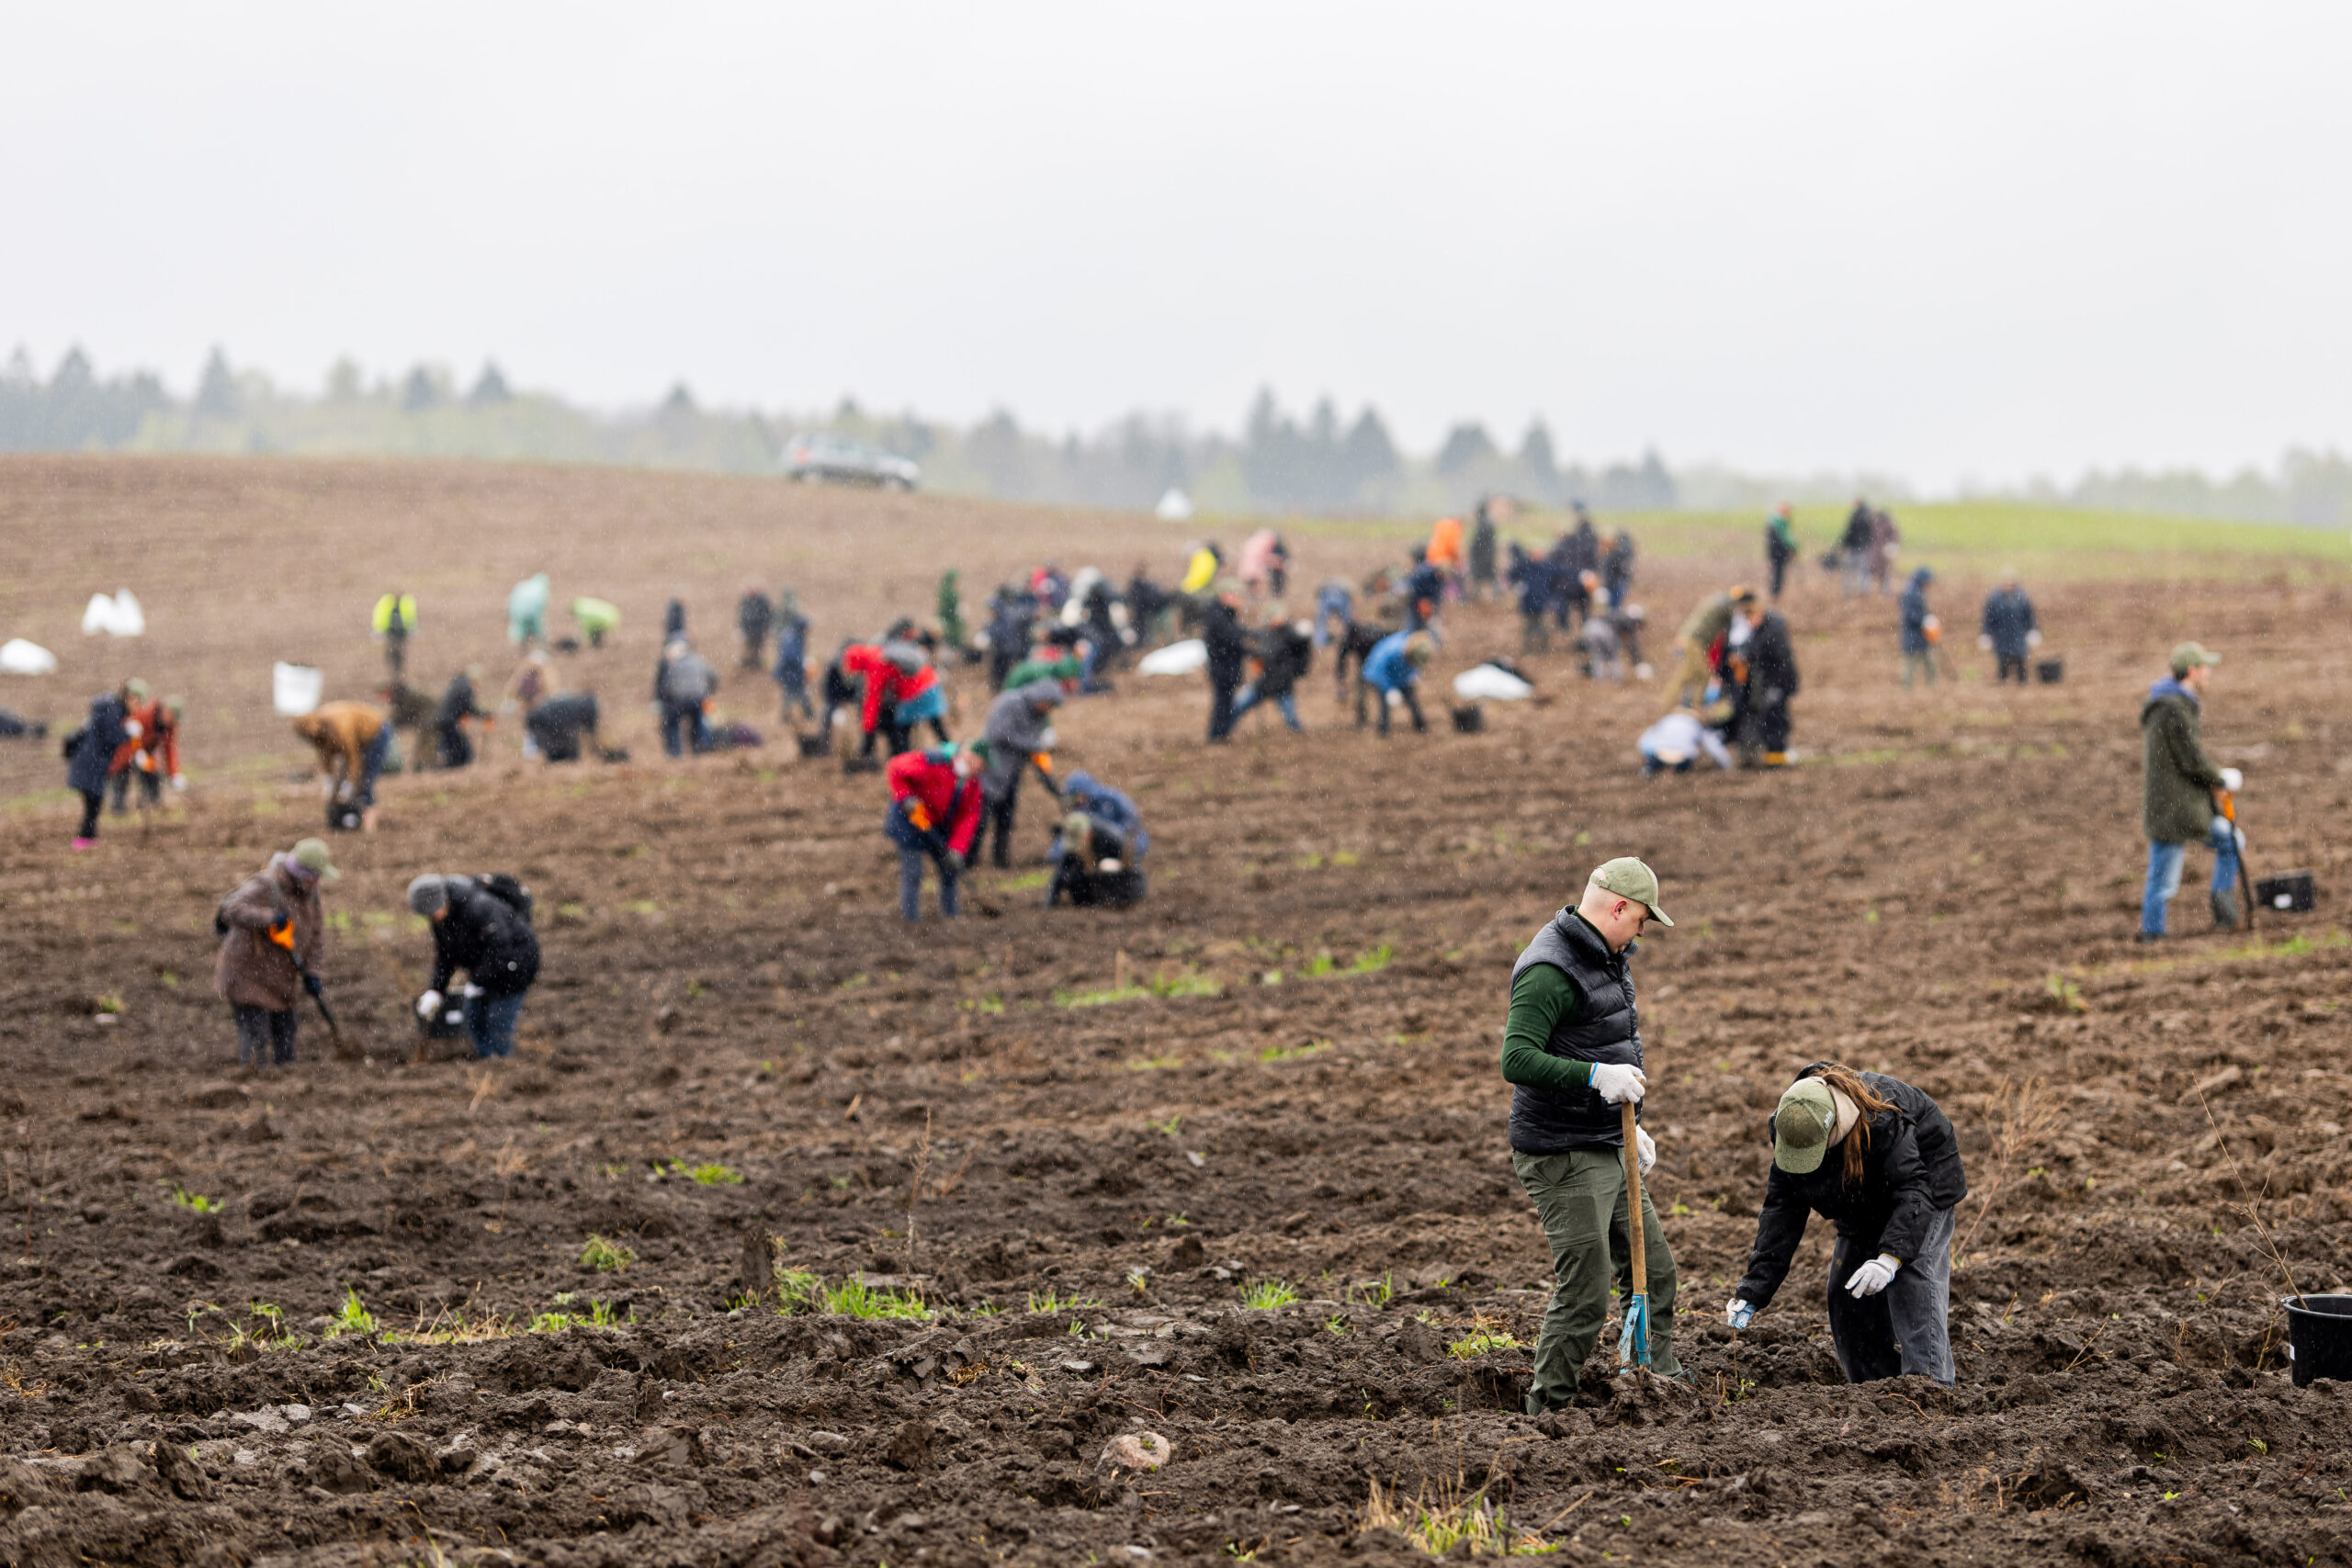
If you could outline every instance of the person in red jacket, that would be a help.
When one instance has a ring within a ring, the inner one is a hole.
[[[941,913],[951,919],[958,915],[958,880],[964,863],[974,854],[983,814],[979,756],[967,748],[950,745],[900,754],[888,762],[884,774],[893,802],[883,829],[899,852],[901,916],[910,922],[920,918],[920,893],[923,863],[927,857],[938,869]]]
[[[937,674],[918,645],[902,639],[888,639],[877,645],[851,645],[843,649],[839,661],[845,674],[863,678],[864,693],[861,720],[864,736],[859,757],[871,757],[877,734],[888,742],[888,755],[895,757],[906,751],[910,744],[907,726],[901,726],[897,713],[900,705],[912,704],[937,686]]]
[[[110,761],[108,773],[114,813],[120,814],[127,810],[129,792],[135,774],[145,807],[158,806],[165,778],[175,791],[186,789],[186,781],[180,768],[177,742],[184,701],[175,696],[134,705],[130,716],[138,726],[120,745]]]

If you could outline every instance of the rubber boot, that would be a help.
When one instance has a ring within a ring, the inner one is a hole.
[[[2217,930],[2229,931],[2238,930],[2241,922],[2234,895],[2216,890],[2210,893],[2210,902]]]

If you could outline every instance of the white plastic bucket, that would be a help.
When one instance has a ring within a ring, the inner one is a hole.
[[[273,665],[273,702],[276,712],[282,716],[292,717],[307,715],[318,707],[322,697],[323,679],[322,671],[315,668],[277,662]]]

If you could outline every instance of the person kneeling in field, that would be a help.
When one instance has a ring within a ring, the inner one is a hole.
[[[511,1056],[514,1048],[514,1031],[527,991],[538,974],[541,953],[532,924],[531,898],[512,877],[424,874],[410,883],[406,897],[413,911],[431,921],[435,960],[429,986],[416,1002],[419,1017],[429,1020],[437,1013],[458,970],[467,971],[465,1019],[476,1058]]]
[[[1665,716],[1647,728],[1636,741],[1645,779],[1665,771],[1689,773],[1702,754],[1725,771],[1733,767],[1733,759],[1718,730],[1687,705]]]
[[[1947,1320],[1956,1208],[1968,1191],[1952,1126],[1928,1094],[1890,1077],[1816,1061],[1782,1095],[1770,1126],[1775,1152],[1748,1268],[1725,1312],[1731,1327],[1743,1328],[1774,1299],[1812,1213],[1831,1220],[1838,1233],[1826,1287],[1829,1325],[1838,1364],[1851,1383],[1922,1373],[1949,1387],[1955,1382]]]
[[[1083,771],[1072,772],[1061,794],[1067,812],[1047,853],[1053,868],[1045,904],[1052,908],[1066,897],[1074,907],[1132,905],[1144,896],[1147,882],[1142,862],[1150,841],[1132,798],[1100,782]]]

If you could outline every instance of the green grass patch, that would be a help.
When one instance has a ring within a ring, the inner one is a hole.
[[[624,1270],[637,1260],[633,1249],[596,1234],[592,1234],[583,1245],[579,1259],[582,1266],[602,1272],[618,1272]]]
[[[1222,982],[1213,976],[1190,973],[1169,978],[1157,977],[1142,983],[1097,991],[1077,992],[1056,990],[1053,999],[1057,1006],[1066,1009],[1081,1009],[1149,999],[1218,996],[1224,988]]]
[[[323,1337],[329,1340],[347,1336],[372,1337],[379,1332],[379,1325],[376,1317],[367,1309],[361,1297],[355,1288],[347,1287],[346,1297],[334,1316]]]
[[[567,1311],[576,1299],[568,1292],[554,1298],[559,1310],[535,1315],[528,1325],[527,1332],[535,1334],[558,1333],[578,1328],[612,1330],[626,1326],[634,1317],[618,1314],[610,1302],[592,1301],[585,1314]]]
[[[1242,1306],[1253,1310],[1271,1310],[1295,1304],[1299,1299],[1296,1288],[1288,1281],[1281,1279],[1254,1280],[1241,1289]]]
[[[1049,1290],[1042,1294],[1032,1292],[1027,1298],[1027,1309],[1032,1314],[1055,1315],[1067,1312],[1100,1310],[1102,1303],[1096,1299],[1075,1296],[1062,1297]]]
[[[1520,1342],[1508,1332],[1489,1329],[1475,1329],[1448,1347],[1449,1354],[1457,1359],[1470,1359],[1494,1350],[1511,1349],[1520,1348]]]
[[[657,1174],[671,1174],[686,1176],[697,1183],[705,1186],[742,1184],[745,1179],[741,1173],[723,1164],[712,1162],[690,1167],[674,1158],[657,1168]]]
[[[1278,1045],[1263,1047],[1256,1055],[1261,1063],[1280,1063],[1314,1056],[1330,1049],[1331,1041],[1319,1039],[1295,1045]]]
[[[198,1213],[211,1214],[221,1213],[226,1206],[222,1201],[199,1193],[193,1192],[175,1182],[171,1197],[172,1203]]]

